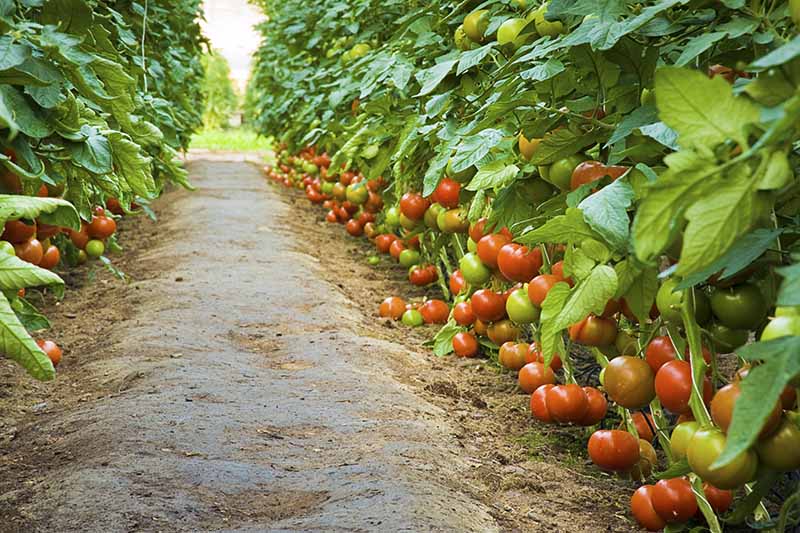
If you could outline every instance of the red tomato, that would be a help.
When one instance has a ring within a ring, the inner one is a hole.
[[[60,261],[60,253],[59,248],[51,244],[44,253],[42,259],[38,265],[39,267],[50,270],[57,266]]]
[[[526,363],[519,371],[518,376],[518,383],[520,388],[525,392],[531,394],[543,385],[556,383],[555,375],[552,369],[538,362]]]
[[[710,404],[710,414],[715,424],[726,434],[731,422],[735,406],[741,391],[739,383],[735,382],[727,385],[719,389],[714,395]],[[778,401],[763,426],[759,436],[761,438],[768,436],[776,430],[781,422],[782,412],[782,403]]]
[[[598,430],[593,433],[588,442],[588,450],[589,456],[593,463],[603,470],[612,471],[626,471],[638,463],[640,458],[640,452],[638,439],[626,431],[614,430]]]
[[[552,274],[540,274],[531,280],[528,285],[528,296],[531,302],[537,307],[541,307],[549,291],[554,285],[562,280],[558,277]]]
[[[399,320],[404,312],[406,311],[406,303],[402,298],[396,297],[387,297],[381,304],[379,308],[379,316],[386,318],[390,318],[394,320]]]
[[[686,478],[682,478],[663,479],[658,481],[653,489],[651,498],[654,509],[663,520],[668,523],[675,523],[687,521],[695,515],[698,509],[696,500],[690,483]]]
[[[36,234],[38,239],[45,240],[53,237],[62,231],[62,228],[58,226],[50,225],[45,224],[37,222],[37,229]]]
[[[94,216],[91,223],[88,226],[88,233],[91,238],[101,240],[108,238],[116,232],[116,222],[112,218],[104,216]]]
[[[631,498],[631,508],[633,516],[641,526],[650,531],[658,531],[664,529],[666,523],[655,510],[653,506],[652,498],[654,487],[653,485],[643,485],[636,490]]]
[[[546,398],[549,391],[553,389],[555,385],[545,384],[536,389],[531,396],[530,403],[531,414],[538,420],[544,422],[549,423],[553,421],[553,419],[547,407]]]
[[[704,481],[703,486],[703,491],[708,502],[716,513],[721,514],[726,512],[731,506],[733,499],[733,491],[720,489]]]
[[[406,217],[412,220],[421,220],[424,216],[425,211],[429,208],[430,202],[419,194],[410,192],[403,195],[400,201],[400,210]]]
[[[472,334],[465,332],[458,332],[453,338],[452,343],[454,351],[458,357],[474,357],[478,352],[479,347],[477,339]]]
[[[461,186],[458,182],[448,178],[443,178],[439,184],[433,194],[433,200],[438,203],[447,208],[456,208],[459,204],[459,197]]]
[[[459,295],[466,286],[466,282],[462,273],[460,270],[455,270],[452,274],[449,279],[449,286],[450,290],[453,295]]]
[[[544,363],[544,356],[536,342],[530,345],[526,358],[526,362],[537,362]],[[549,366],[555,371],[561,369],[563,365],[561,358],[558,354],[554,354]]]
[[[398,239],[393,241],[390,245],[389,250],[391,257],[398,261],[401,252],[407,248],[404,243]]]
[[[35,222],[28,224],[21,220],[10,220],[5,223],[4,230],[0,238],[14,244],[20,244],[26,242],[36,235],[37,231],[37,226]]]
[[[327,213],[325,218],[327,222],[332,223],[336,223],[338,222],[338,218],[337,214],[335,210],[331,209]]]
[[[463,326],[467,326],[471,325],[475,322],[476,318],[469,300],[464,302],[461,302],[455,305],[453,311],[453,317],[457,324]]]
[[[416,286],[424,286],[434,282],[438,276],[437,271],[430,265],[424,266],[420,265],[416,265],[409,271],[409,281]]]
[[[578,384],[568,384],[564,385],[557,385],[547,393],[546,402],[547,409],[553,419],[559,422],[566,423],[573,422],[577,423],[581,421],[585,415],[588,408],[588,399],[583,389]]]
[[[638,411],[633,413],[632,414],[632,421],[636,428],[638,434],[640,438],[652,443],[655,437],[655,423],[651,414]]]
[[[575,190],[585,184],[594,182],[599,180],[606,176],[610,176],[614,181],[622,176],[628,169],[628,167],[620,166],[607,166],[598,161],[584,161],[577,166],[573,171],[571,179],[571,190]]]
[[[359,221],[355,219],[350,219],[347,223],[345,227],[348,234],[352,236],[357,237],[363,235],[363,225]]]
[[[391,245],[398,238],[392,234],[381,234],[376,237],[375,241],[376,247],[379,252],[384,254],[389,253]]]
[[[676,360],[664,364],[657,373],[655,379],[655,391],[663,407],[676,414],[682,414],[690,411],[689,402],[692,386],[691,367],[688,361]],[[704,388],[703,395],[706,402],[711,400],[712,388],[707,376],[704,380]]]
[[[568,283],[570,287],[574,286],[574,281],[571,277],[569,278],[565,278],[563,270],[563,261],[558,261],[551,266],[551,274],[557,277],[559,281],[564,281]]]
[[[433,299],[425,302],[419,309],[425,323],[428,324],[443,324],[447,322],[450,313],[450,309],[447,303],[441,300]]]
[[[123,215],[124,211],[118,199],[114,198],[109,198],[106,202],[106,206],[109,211],[113,214],[118,215]]]
[[[63,353],[61,348],[54,342],[50,340],[36,340],[37,344],[39,347],[50,359],[54,367],[58,365],[62,357]]]
[[[20,259],[37,266],[42,260],[44,253],[43,247],[40,241],[34,238],[33,238],[23,243],[14,245],[16,256]]]
[[[668,336],[655,336],[648,345],[645,352],[645,356],[647,361],[654,373],[657,373],[660,368],[665,364],[676,359],[676,352],[671,340]]]
[[[514,243],[509,243],[502,247],[497,256],[497,265],[501,273],[508,279],[512,281],[523,282],[529,282],[538,274],[543,264],[541,251],[538,247],[531,250],[525,246]]]
[[[585,415],[579,424],[585,426],[589,426],[596,425],[604,419],[607,413],[608,402],[602,392],[593,387],[583,387],[583,389],[586,394],[588,402],[588,408]]]
[[[473,294],[470,300],[473,312],[477,318],[484,322],[493,322],[502,319],[505,315],[505,304],[502,295],[486,289],[480,289]]]
[[[510,243],[510,239],[506,236],[502,234],[490,234],[481,238],[477,243],[477,254],[483,264],[492,269],[498,268],[498,258],[501,248]]]
[[[470,238],[476,243],[483,237],[494,230],[494,225],[491,225],[487,230],[486,226],[488,222],[488,218],[482,218],[470,226],[469,233]],[[509,242],[513,237],[509,229],[504,227],[498,232],[508,238]]]
[[[506,341],[500,346],[499,355],[499,363],[506,369],[518,371],[525,366],[525,355],[527,351],[528,345],[524,343],[520,343],[513,341]]]

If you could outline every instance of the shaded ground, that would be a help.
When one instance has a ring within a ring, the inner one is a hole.
[[[198,192],[171,192],[158,202],[159,225],[141,219],[123,224],[122,240],[130,250],[120,265],[135,280],[128,286],[103,274],[49,309],[55,337],[66,349],[56,384],[34,384],[6,361],[0,361],[0,531],[400,531],[624,531],[632,526],[625,516],[631,486],[586,469],[582,443],[560,430],[533,425],[527,414],[527,397],[515,393],[513,380],[484,362],[437,359],[419,345],[433,333],[429,330],[412,331],[371,317],[384,296],[409,292],[399,270],[369,268],[363,260],[368,244],[348,238],[340,227],[321,223],[321,213],[293,194],[271,189],[255,167],[243,162],[206,160],[189,164]],[[80,271],[71,284],[83,284]]]

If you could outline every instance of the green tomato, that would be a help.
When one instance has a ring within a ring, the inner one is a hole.
[[[454,33],[454,41],[457,49],[463,51],[467,51],[472,48],[472,44],[471,40],[467,36],[463,24],[458,26]]]
[[[760,325],[767,313],[768,305],[761,292],[754,284],[744,284],[727,289],[716,289],[711,296],[711,308],[720,323],[732,329],[744,329],[751,330],[756,328]]]
[[[463,23],[464,30],[467,37],[475,43],[479,43],[483,42],[485,33],[488,28],[489,22],[489,10],[484,9],[473,12],[466,16]]]
[[[375,255],[372,255],[367,258],[368,265],[369,264],[373,266],[378,265],[380,262],[380,257]]]
[[[366,186],[366,182],[360,182],[349,185],[346,189],[346,199],[352,203],[358,205],[364,204],[368,198],[369,192]]]
[[[517,289],[510,294],[506,302],[506,310],[509,317],[513,322],[520,324],[528,324],[536,322],[539,318],[540,314],[540,310],[530,301],[526,289]]]
[[[435,231],[439,231],[438,216],[447,210],[442,205],[437,203],[433,203],[426,211],[424,215],[424,222],[427,227]]]
[[[10,242],[6,241],[0,241],[0,254],[4,253],[11,256],[16,256],[15,248]]]
[[[497,41],[500,46],[506,46],[510,49],[515,51],[526,43],[528,35],[520,35],[523,29],[528,25],[528,21],[523,18],[510,18],[503,22],[497,30]]]
[[[548,3],[545,3],[536,10],[532,15],[536,30],[539,35],[554,37],[567,31],[562,22],[558,21],[550,22],[545,19],[545,15],[547,12]]]
[[[490,269],[483,264],[477,254],[471,252],[463,256],[459,262],[459,267],[466,281],[471,285],[475,287],[481,286],[489,280],[492,274]]]
[[[394,206],[387,209],[385,216],[385,221],[386,225],[392,228],[396,228],[400,223],[400,211],[398,207]]]
[[[365,43],[361,43],[354,45],[350,51],[350,55],[351,59],[358,59],[365,56],[371,49],[370,45]]]
[[[467,212],[466,208],[461,207],[440,212],[437,218],[437,225],[442,232],[451,234],[456,233],[466,233],[469,228],[469,221],[467,217]]]
[[[401,320],[404,325],[416,327],[421,326],[424,322],[421,312],[415,309],[411,309],[406,311],[402,314]]]
[[[86,245],[85,250],[88,257],[93,258],[97,258],[103,255],[105,251],[105,246],[103,241],[97,240],[90,240]]]
[[[401,213],[399,216],[399,220],[400,226],[407,230],[411,231],[417,227],[418,221],[409,218],[405,215]]]
[[[800,316],[779,316],[771,320],[761,333],[760,340],[765,341],[787,336],[800,336]]]
[[[708,326],[708,331],[714,344],[716,350],[721,353],[731,353],[748,342],[749,334],[749,330],[742,330],[732,329],[718,323],[713,323]]]
[[[681,312],[681,308],[683,301],[683,291],[674,292],[675,287],[678,285],[679,281],[673,277],[665,281],[658,290],[656,297],[656,305],[663,320],[668,323],[677,324],[682,324]],[[695,302],[695,318],[699,325],[707,324],[711,317],[711,312],[708,297],[701,290],[694,290]]]
[[[686,454],[691,470],[704,480],[721,489],[734,489],[740,487],[754,478],[758,467],[758,458],[752,448],[742,453],[725,466],[715,468],[711,466],[722,453],[727,441],[726,437],[718,428],[700,428],[694,435],[689,443]]]
[[[413,266],[418,264],[420,260],[420,254],[417,250],[411,249],[404,249],[400,254],[398,259],[400,264],[404,267],[409,268]]]
[[[641,93],[640,102],[642,106],[649,104],[655,104],[655,91],[647,88],[644,88]]]
[[[326,181],[322,183],[320,188],[322,193],[327,195],[331,195],[333,191],[334,187],[334,183]]]
[[[774,470],[781,471],[788,471],[800,468],[800,430],[794,422],[784,417],[777,431],[756,443],[756,451],[762,464]]]
[[[84,264],[88,261],[88,257],[87,253],[83,250],[79,250],[77,256],[77,263],[80,265]]]
[[[598,379],[602,387],[605,387],[605,376],[606,368],[602,368],[602,370],[600,371]]]
[[[576,154],[557,161],[550,166],[546,177],[541,177],[563,191],[567,191],[571,190],[572,173],[577,166],[586,159],[580,155]]]
[[[678,460],[686,457],[687,451],[691,440],[694,435],[700,428],[700,424],[695,421],[690,421],[679,424],[674,428],[670,438],[670,446],[674,460]]]

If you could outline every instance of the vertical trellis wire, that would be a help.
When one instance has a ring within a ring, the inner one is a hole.
[[[144,87],[145,95],[148,91],[148,85],[146,65],[145,44],[146,35],[147,29],[148,5],[148,0],[145,0],[144,9],[143,22],[143,26],[141,42],[141,48],[143,75]]]

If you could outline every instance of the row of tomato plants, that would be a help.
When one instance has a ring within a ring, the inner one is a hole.
[[[598,467],[653,481],[634,491],[631,511],[644,528],[677,530],[691,523],[699,509],[702,527],[719,532],[725,523],[780,528],[796,520],[796,478],[783,473],[800,467],[795,388],[800,371],[800,306],[798,144],[800,137],[800,6],[795,2],[646,2],[558,0],[532,6],[523,0],[407,3],[354,0],[333,3],[323,18],[298,1],[265,6],[268,16],[248,101],[263,132],[281,132],[282,150],[270,177],[305,189],[310,201],[326,204],[328,221],[345,223],[350,235],[364,234],[408,268],[411,283],[440,287],[444,297],[411,307],[399,298],[385,301],[381,313],[410,325],[446,321],[431,343],[437,356],[487,354],[518,373],[521,389],[531,394],[531,414],[545,422],[597,426],[586,447]],[[622,428],[603,429],[609,399]],[[774,487],[785,501],[777,513],[768,497]],[[664,461],[652,466],[656,439]]]
[[[52,341],[30,337],[51,327],[48,321],[30,302],[31,288],[62,297],[65,283],[56,272],[95,259],[122,278],[105,253],[121,251],[116,238],[117,219],[125,214],[150,211],[147,204],[170,182],[189,187],[178,153],[187,148],[192,131],[200,125],[202,68],[200,57],[204,43],[199,26],[200,0],[180,3],[152,0],[145,2],[83,0],[43,2],[16,0],[0,3],[0,222],[3,226],[0,247],[0,352],[21,364],[35,379],[53,379],[63,351]]]

